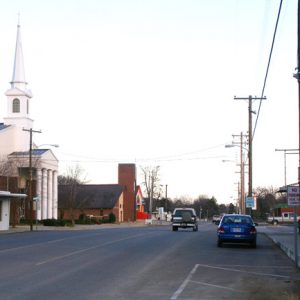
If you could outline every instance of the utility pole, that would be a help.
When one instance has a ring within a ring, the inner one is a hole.
[[[297,25],[297,44],[298,42],[297,49],[297,65],[296,72],[293,76],[297,79],[298,83],[298,149],[300,149],[300,40],[299,42],[300,36],[300,0],[298,0],[298,7],[297,14],[298,18]],[[298,248],[297,227],[297,206],[294,206],[294,242],[295,262],[297,268],[298,266]],[[298,173],[298,186],[300,189],[300,152],[299,152]]]
[[[241,170],[241,204],[242,212],[244,215],[245,211],[245,186],[244,182],[245,178],[244,173],[244,166],[243,151],[243,134],[241,131],[240,138],[240,154],[241,160],[240,158]]]
[[[231,144],[240,146],[240,201],[239,199],[240,205],[240,213],[244,214],[245,212],[245,166],[243,150],[244,149],[243,145],[245,144],[244,139],[248,137],[248,135],[244,135],[242,131],[240,134],[241,135],[233,135],[232,134],[233,138],[238,137],[240,138],[240,142],[234,142]]]
[[[248,134],[249,138],[248,147],[248,191],[248,197],[252,197],[252,163],[253,165],[252,156],[252,144],[253,140],[252,121],[252,114],[255,113],[252,109],[252,101],[257,100],[266,100],[266,97],[252,97],[251,95],[247,97],[238,97],[234,96],[234,100],[248,100]]]
[[[165,207],[167,213],[168,200],[167,202],[168,189],[168,186],[166,183],[165,188]]]
[[[30,227],[30,231],[34,230],[33,229],[33,202],[32,183],[32,172],[33,174],[32,165],[32,133],[41,133],[41,131],[36,131],[31,128],[29,129],[24,129],[23,127],[23,131],[26,131],[30,133],[29,153],[29,192],[28,190],[29,198],[29,213]]]

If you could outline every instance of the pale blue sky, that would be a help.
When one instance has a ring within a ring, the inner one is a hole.
[[[185,195],[195,197],[201,193],[216,197],[219,202],[228,203],[237,197],[238,167],[233,163],[222,163],[222,159],[238,160],[238,149],[225,149],[224,145],[232,141],[231,135],[247,131],[247,102],[233,100],[234,95],[244,97],[251,95],[260,96],[280,0],[198,0],[116,1],[80,0],[76,1],[0,0],[0,88],[3,92],[0,98],[0,118],[6,115],[6,99],[4,94],[11,80],[18,14],[21,13],[21,27],[26,77],[34,96],[32,100],[32,115],[35,120],[35,128],[44,131],[35,138],[37,144],[56,143],[61,147],[54,151],[61,160],[60,171],[64,171],[65,166],[79,161],[92,183],[117,183],[117,162],[135,162],[139,165],[161,165],[162,184],[168,184],[170,197]],[[274,148],[298,148],[298,107],[297,82],[292,76],[296,66],[297,0],[284,1],[266,92],[268,99],[263,104],[254,142],[253,173],[253,186],[278,186],[283,184],[283,155],[274,152]],[[288,181],[297,182],[297,156],[288,157]],[[124,120],[123,115],[131,116]]]

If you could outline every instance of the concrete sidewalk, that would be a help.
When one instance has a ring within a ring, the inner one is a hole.
[[[126,222],[118,224],[115,223],[113,224],[110,223],[98,225],[100,224],[84,225],[74,224],[76,225],[72,227],[70,226],[50,226],[38,225],[34,224],[33,227],[33,231],[69,231],[90,230],[98,230],[110,228],[119,228],[134,227],[138,227],[145,226],[145,225],[144,221],[138,221],[134,222]],[[15,227],[10,227],[9,230],[1,231],[0,230],[0,235],[3,234],[19,233],[26,232],[30,232],[30,226],[28,225],[18,225]]]
[[[283,250],[291,260],[295,261],[295,241],[294,226],[286,225],[275,225],[277,226],[269,225],[262,225],[257,227],[257,232],[259,233],[263,233],[268,236],[271,240]],[[300,235],[298,229],[297,232],[297,242],[298,247],[297,251],[298,259],[298,266],[300,269]]]

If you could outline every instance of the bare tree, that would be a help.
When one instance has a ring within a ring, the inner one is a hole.
[[[6,178],[6,189],[8,192],[10,188],[9,185],[9,177],[12,177],[13,175],[13,166],[11,162],[7,158],[3,157],[1,157],[0,160],[0,176],[4,178]]]
[[[146,193],[148,200],[149,198],[149,212],[151,213],[153,209],[152,205],[153,203],[153,199],[157,200],[160,196],[162,192],[162,191],[160,183],[160,176],[159,172],[160,170],[160,166],[148,166],[144,167],[140,166],[142,172],[143,180],[142,184],[144,185],[145,189],[145,195]]]
[[[77,208],[76,198],[78,191],[78,186],[87,182],[84,176],[84,178],[83,179],[83,174],[84,170],[78,165],[74,165],[76,166],[68,167],[66,172],[65,175],[59,175],[58,178],[58,185],[63,185],[65,188],[67,192],[68,197],[66,200],[67,205],[67,209],[68,209],[70,214],[72,225],[74,226],[75,224],[74,209]]]

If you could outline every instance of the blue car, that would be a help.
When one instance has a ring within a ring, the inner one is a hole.
[[[218,247],[222,247],[222,243],[248,243],[254,248],[256,248],[256,243],[257,233],[255,225],[250,215],[232,214],[224,215],[219,224],[217,231],[217,236],[218,238],[217,243]]]

